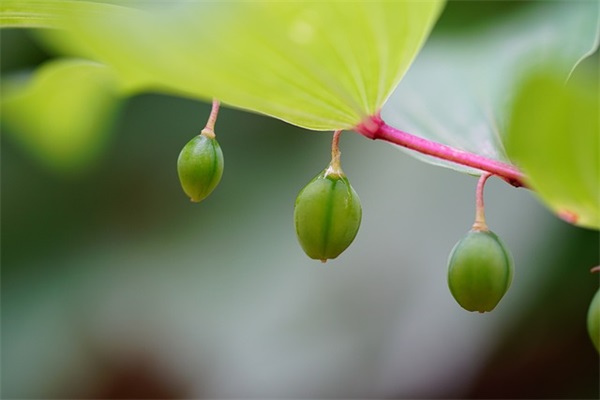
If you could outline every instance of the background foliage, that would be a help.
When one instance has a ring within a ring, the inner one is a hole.
[[[492,315],[467,314],[454,303],[445,283],[447,253],[472,223],[475,179],[400,156],[392,147],[346,133],[342,139],[344,169],[363,201],[364,222],[356,241],[341,258],[324,266],[305,257],[295,240],[292,219],[293,202],[299,189],[329,162],[329,135],[310,134],[275,120],[224,108],[216,127],[226,160],[224,180],[212,196],[200,205],[190,204],[178,186],[175,164],[180,147],[202,128],[209,110],[207,104],[163,95],[146,94],[129,99],[97,160],[84,171],[60,174],[31,158],[13,132],[5,127],[2,144],[2,398],[267,397],[598,398],[598,360],[584,328],[587,306],[599,284],[587,271],[599,262],[599,233],[573,227],[551,216],[526,190],[514,190],[498,180],[492,180],[486,193],[489,225],[512,250],[517,264],[514,285]],[[450,3],[436,28],[434,39],[469,29],[472,35],[500,18],[529,5],[514,3]],[[1,31],[2,72],[6,74],[41,64],[51,56],[29,31]]]

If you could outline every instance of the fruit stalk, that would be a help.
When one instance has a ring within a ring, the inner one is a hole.
[[[490,173],[485,173],[480,176],[477,186],[476,193],[476,207],[475,220],[471,230],[480,231],[489,231],[488,227],[486,223],[485,215],[484,200],[484,187],[487,180],[491,175]]]
[[[327,170],[327,175],[333,174],[339,176],[343,175],[343,172],[341,168],[341,152],[339,148],[339,143],[342,131],[343,130],[338,130],[334,132],[332,141],[331,156],[331,161],[329,166]]]
[[[220,105],[220,102],[215,98],[212,102],[212,108],[208,119],[205,128],[201,132],[201,134],[206,136],[210,138],[214,138],[215,136],[214,129],[218,114]]]

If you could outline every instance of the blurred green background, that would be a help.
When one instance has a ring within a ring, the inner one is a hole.
[[[223,107],[215,128],[225,156],[225,173],[219,188],[202,204],[190,204],[178,185],[175,161],[182,146],[203,127],[210,108],[207,103],[147,93],[126,101],[104,153],[91,169],[66,176],[45,169],[5,130],[1,137],[2,173],[2,313],[1,396],[7,398],[599,398],[599,359],[587,335],[584,316],[599,282],[588,270],[599,263],[599,232],[577,229],[555,218],[526,189],[515,189],[495,178],[488,183],[486,194],[488,223],[513,251],[517,271],[511,288],[494,313],[478,315],[462,310],[452,299],[446,284],[446,255],[473,223],[475,178],[418,162],[386,144],[372,142],[351,132],[342,135],[343,168],[363,201],[363,223],[355,242],[342,256],[324,265],[307,258],[296,241],[292,218],[295,195],[329,160],[331,135],[305,131],[268,118]],[[449,2],[434,35],[470,30],[523,6],[520,2]],[[2,74],[33,68],[51,57],[27,30],[3,30],[0,37]]]

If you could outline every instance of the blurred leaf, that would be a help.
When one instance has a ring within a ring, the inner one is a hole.
[[[64,10],[72,1],[31,1],[9,0],[3,0],[0,4],[0,27],[7,28],[29,28],[56,27],[58,20],[57,10]]]
[[[119,83],[115,74],[110,68],[94,62],[73,59],[48,62],[24,80],[22,75],[4,79],[2,97],[2,122],[12,129],[8,131],[14,134],[14,138],[51,168],[65,172],[73,172],[86,166],[95,159],[103,145],[114,120],[114,115],[122,100],[118,88]]]
[[[530,76],[517,94],[512,112],[512,118],[508,128],[507,149],[510,155],[523,169],[529,177],[529,183],[549,207],[563,219],[580,226],[600,229],[600,105],[597,79],[572,79],[568,85],[563,84],[562,74],[544,72]]]
[[[95,60],[98,58],[85,44],[81,39],[71,34],[67,31],[62,29],[39,29],[30,31],[31,36],[35,39],[37,43],[49,53],[57,56],[58,57],[79,58],[91,60]]]
[[[473,31],[454,36],[432,37],[417,58],[409,71],[382,110],[382,117],[392,126],[422,137],[504,162],[510,162],[504,150],[503,141],[510,105],[516,86],[526,73],[536,66],[552,60],[557,71],[566,79],[576,64],[598,46],[599,5],[594,1],[569,1],[565,2],[539,2],[527,5],[521,12],[478,31]],[[400,149],[421,160],[463,172],[478,174],[477,170],[427,156],[399,147]]]
[[[97,2],[90,1],[66,0],[2,0],[0,3],[0,28],[60,28],[62,21],[62,15],[68,13],[70,8],[74,6],[86,8],[90,10],[101,9],[105,6]]]
[[[87,7],[72,6],[63,23],[78,38],[85,42],[99,58],[119,71],[132,88],[139,90],[156,90],[205,99],[216,97],[229,105],[266,114],[306,128],[321,130],[351,128],[378,111],[406,71],[428,34],[442,8],[443,0],[430,0],[415,2],[174,2],[167,5],[145,1],[143,9],[115,7],[108,13],[88,12]]]

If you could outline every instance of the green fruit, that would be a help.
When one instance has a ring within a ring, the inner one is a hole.
[[[360,201],[356,193],[342,172],[332,172],[329,168],[319,174],[304,187],[298,195],[295,203],[294,218],[297,237],[305,253],[311,258],[325,261],[339,256],[352,242],[356,236],[361,222],[362,212]]]
[[[588,311],[587,318],[587,322],[588,332],[593,343],[597,351],[600,352],[600,290],[598,290],[593,298]]]
[[[508,289],[511,283],[514,269],[512,256],[497,236],[492,231],[483,231],[471,230],[466,236],[455,245],[449,257],[448,268],[448,283],[451,293],[460,306],[469,311],[487,312],[494,309]]]
[[[198,202],[206,198],[215,188],[221,179],[224,167],[223,154],[217,140],[209,135],[200,134],[189,141],[183,148],[179,155],[177,163],[179,179],[184,192],[188,195],[193,202]]]

